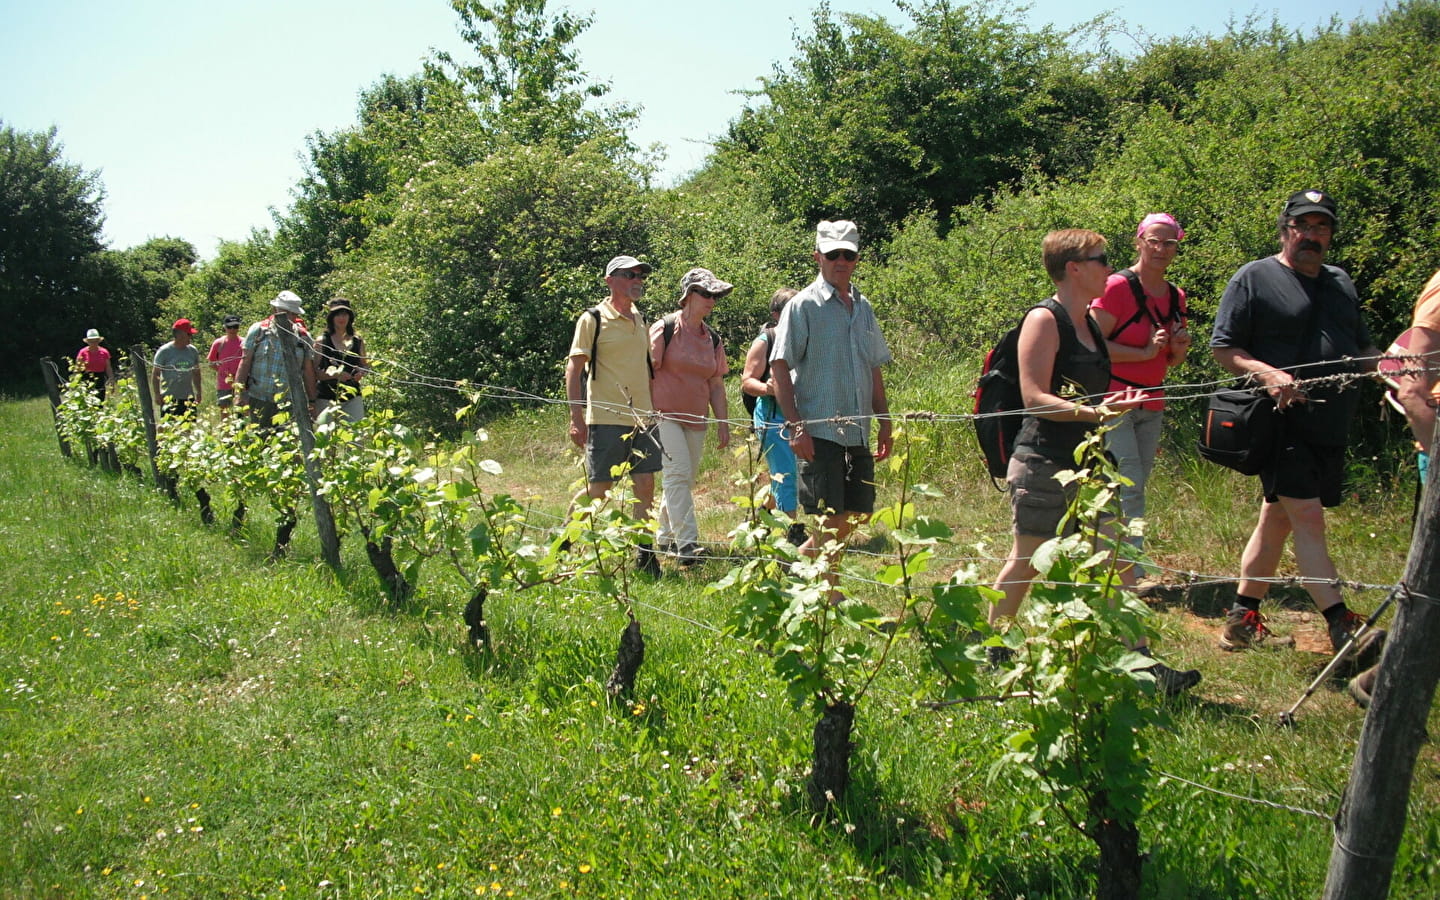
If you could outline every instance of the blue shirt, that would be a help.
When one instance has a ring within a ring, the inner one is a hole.
[[[847,309],[834,286],[819,277],[786,304],[777,327],[774,359],[783,360],[790,369],[797,410],[811,436],[851,447],[868,447],[870,418],[873,414],[873,370],[891,361],[892,355],[882,335],[871,305],[852,282],[852,309]]]

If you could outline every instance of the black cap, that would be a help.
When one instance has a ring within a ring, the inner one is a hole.
[[[241,320],[240,316],[233,314],[225,316],[223,320],[223,326],[227,328],[232,326],[237,327],[241,324]]]
[[[1292,194],[1288,199],[1282,213],[1283,219],[1288,220],[1310,213],[1321,213],[1330,217],[1333,222],[1338,222],[1335,202],[1329,195],[1317,190],[1306,190]]]

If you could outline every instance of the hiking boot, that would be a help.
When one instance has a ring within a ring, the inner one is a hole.
[[[1165,696],[1175,696],[1192,688],[1200,683],[1202,677],[1198,670],[1175,670],[1158,661],[1153,664],[1140,670],[1147,672],[1153,676],[1158,691]]]
[[[808,534],[804,525],[798,521],[790,525],[786,535],[786,539],[789,543],[798,548],[808,540]]]
[[[997,670],[1009,664],[1012,660],[1014,656],[1014,652],[1011,648],[1003,646],[990,646],[986,648],[986,654],[989,666],[993,670]]]
[[[1368,669],[1377,663],[1381,654],[1386,634],[1384,630],[1372,627],[1368,629],[1356,640],[1351,650],[1350,662],[1354,670]],[[1347,611],[1340,620],[1327,626],[1334,651],[1338,654],[1359,631],[1366,621],[1364,617],[1353,611]]]
[[[637,553],[636,569],[638,574],[648,575],[653,578],[659,578],[661,574],[661,569],[658,557],[653,549],[646,547],[639,547]]]
[[[1290,637],[1278,637],[1265,625],[1264,620],[1258,611],[1246,609],[1231,609],[1218,641],[1219,648],[1226,651],[1239,651],[1253,648],[1269,640],[1272,646],[1293,646],[1294,640]]]
[[[680,565],[684,567],[692,567],[703,562],[708,553],[706,548],[698,544],[689,544],[678,551],[679,557]]]
[[[1371,701],[1378,674],[1378,665],[1366,669],[1349,681],[1347,688],[1349,694],[1362,709],[1368,709]]]

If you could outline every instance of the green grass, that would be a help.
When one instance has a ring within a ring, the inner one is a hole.
[[[491,597],[488,612],[497,647],[490,661],[468,649],[459,614],[466,591],[428,567],[414,607],[390,611],[358,545],[347,542],[339,578],[321,564],[312,524],[302,522],[290,560],[269,565],[269,511],[254,509],[241,540],[200,525],[192,499],[177,506],[140,481],[60,459],[43,402],[0,402],[0,541],[6,560],[0,610],[0,897],[295,897],[498,896],[707,897],[1081,897],[1093,886],[1094,852],[1051,813],[1032,783],[987,775],[1013,714],[997,704],[919,711],[910,700],[924,678],[904,651],[858,711],[853,791],[836,824],[814,825],[803,800],[813,718],[790,709],[764,657],[722,633],[731,598],[703,591],[722,563],[666,578],[637,592],[648,651],[633,707],[609,702],[603,688],[625,618],[584,584]],[[1173,705],[1173,726],[1152,740],[1156,769],[1229,791],[1331,813],[1344,786],[1362,717],[1340,690],[1325,688],[1303,709],[1293,733],[1273,725],[1325,660],[1294,650],[1226,656],[1212,646],[1216,623],[1177,603],[1158,616],[1167,655],[1206,672],[1196,697]],[[1216,796],[1172,781],[1153,785],[1140,832],[1148,853],[1145,896],[1169,898],[1314,897],[1322,885],[1332,837],[1327,822]],[[1154,488],[1156,556],[1178,569],[1231,572],[1254,514],[1250,485],[1164,460]],[[505,487],[547,513],[560,513],[574,469],[560,414],[549,409],[494,424],[489,452],[506,465]],[[943,449],[931,475],[951,497],[931,511],[953,524],[960,539],[952,556],[999,555],[1008,544],[1006,501],[992,489],[948,425],[921,425]],[[1397,577],[1404,555],[1409,497],[1362,497],[1334,515],[1337,559],[1347,577],[1383,584]],[[1393,897],[1434,896],[1440,889],[1436,751],[1423,749]],[[718,541],[740,515],[727,504],[737,462],[713,453],[701,489],[705,536]],[[929,407],[901,388],[895,408]],[[855,553],[851,563],[863,573],[877,564]]]

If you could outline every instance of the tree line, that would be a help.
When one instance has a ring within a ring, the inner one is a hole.
[[[808,234],[818,218],[854,218],[870,236],[861,277],[909,355],[941,365],[966,365],[1048,287],[1037,262],[1040,236],[1056,227],[1088,227],[1109,235],[1123,265],[1134,223],[1148,211],[1171,211],[1189,234],[1172,272],[1203,328],[1236,267],[1275,250],[1275,214],[1290,191],[1316,186],[1340,198],[1340,229],[1331,259],[1353,274],[1379,340],[1403,330],[1415,293],[1439,264],[1440,107],[1440,2],[1412,0],[1353,24],[1336,21],[1307,35],[1253,19],[1232,23],[1224,34],[1151,39],[1106,16],[1069,30],[1026,27],[1006,4],[900,1],[899,21],[816,8],[788,58],[759,80],[747,109],[727,125],[703,166],[675,187],[657,187],[655,161],[628,138],[636,114],[581,68],[574,41],[593,21],[539,0],[451,0],[471,58],[436,53],[417,73],[384,76],[361,93],[355,124],[306,139],[306,171],[272,227],[221,245],[217,258],[195,265],[193,248],[167,239],[117,253],[99,247],[99,179],[62,159],[56,136],[6,132],[2,310],[45,309],[9,335],[0,375],[9,382],[45,352],[65,352],[89,324],[154,341],[182,314],[213,332],[226,312],[255,313],[281,288],[315,302],[340,294],[350,299],[375,353],[428,375],[557,394],[572,318],[599,296],[598,268],[618,251],[642,255],[658,268],[647,312],[664,312],[667,282],[702,264],[738,285],[712,316],[731,347],[746,347],[775,288],[808,281]],[[52,243],[18,243],[17,169],[53,175]],[[408,415],[439,426],[449,415],[432,390],[400,387],[391,400]],[[1362,450],[1381,449],[1395,433],[1370,419],[1357,424]],[[1197,381],[1215,373],[1206,354],[1195,354],[1181,378]]]

